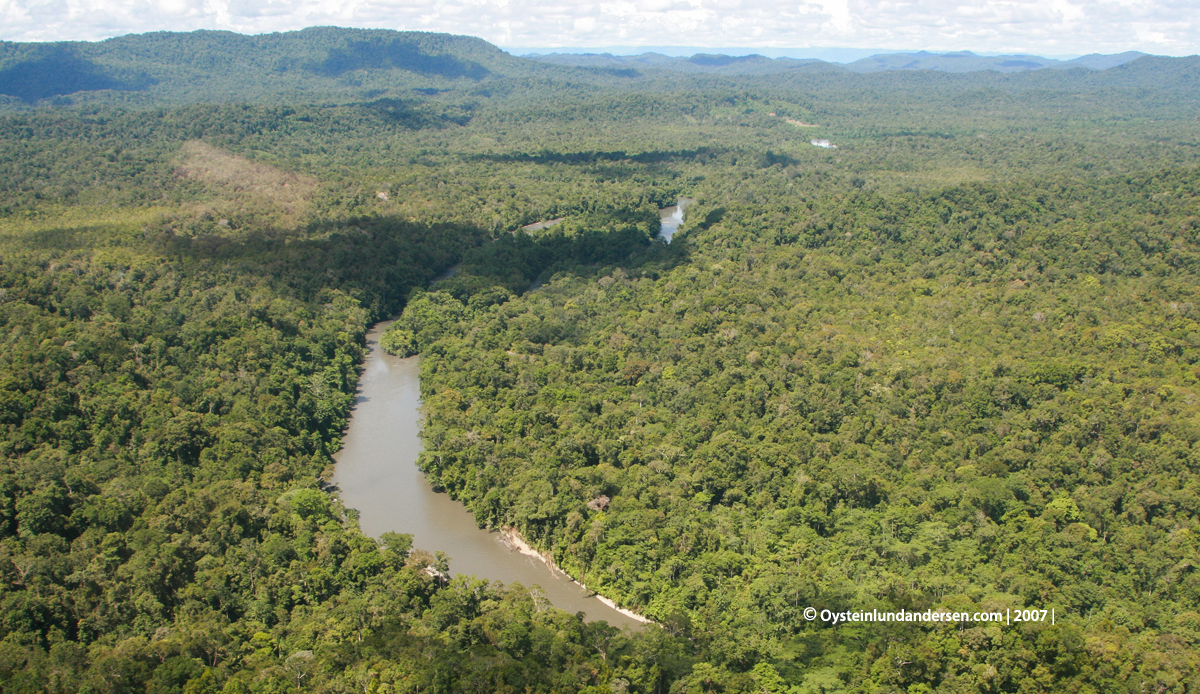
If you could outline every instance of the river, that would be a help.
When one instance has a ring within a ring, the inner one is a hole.
[[[669,244],[677,231],[684,221],[684,208],[694,200],[687,198],[680,198],[675,206],[660,209],[660,228],[659,237],[663,239]]]
[[[415,463],[421,448],[420,436],[421,409],[418,357],[399,359],[380,350],[378,340],[391,321],[375,325],[367,335],[368,353],[342,448],[334,457],[336,464],[333,482],[346,506],[359,511],[359,524],[364,533],[375,538],[388,531],[412,534],[415,548],[445,552],[450,558],[451,574],[467,574],[508,583],[519,582],[527,587],[540,586],[552,604],[568,612],[584,612],[588,621],[603,620],[617,626],[639,628],[642,622],[608,605],[542,561],[512,548],[498,532],[479,529],[470,511],[446,494],[434,492]],[[684,207],[692,201],[682,197],[677,205],[660,210],[661,228],[659,236],[669,242],[683,221]],[[454,275],[455,265],[433,279],[437,281]]]
[[[376,325],[367,335],[368,353],[342,449],[334,456],[336,462],[334,482],[345,505],[358,511],[361,530],[373,538],[390,531],[412,534],[415,548],[445,552],[450,558],[451,574],[469,574],[506,583],[519,582],[527,587],[540,586],[551,604],[570,613],[584,612],[588,621],[603,620],[617,626],[639,628],[641,623],[603,603],[559,572],[554,571],[541,561],[506,546],[498,532],[479,529],[470,511],[444,493],[435,493],[415,463],[422,446],[419,439],[421,415],[418,357],[402,359],[384,353],[377,341],[390,320]]]

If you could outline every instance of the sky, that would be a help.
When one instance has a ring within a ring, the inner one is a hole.
[[[1066,56],[1134,50],[1172,56],[1200,54],[1200,0],[811,0],[610,0],[570,2],[563,0],[0,0],[0,39],[18,41],[97,40],[132,33],[166,30],[224,29],[251,35],[326,25],[440,32],[477,36],[502,47],[526,46],[552,48],[671,46],[773,48],[845,47]]]

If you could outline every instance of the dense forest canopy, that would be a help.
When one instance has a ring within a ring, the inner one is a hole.
[[[7,691],[218,692],[347,691],[838,692],[1190,692],[1200,686],[1197,550],[1200,333],[1197,323],[1200,145],[1197,60],[1144,57],[1104,70],[855,73],[810,65],[746,75],[622,65],[557,65],[512,57],[475,38],[323,28],[255,38],[217,32],[131,36],[95,44],[2,44],[0,52],[0,456],[0,686]],[[658,622],[634,635],[551,608],[535,589],[445,575],[453,560],[398,533],[369,539],[325,484],[349,412],[369,324],[400,313],[384,342],[393,352],[420,354],[426,415],[423,471],[489,527],[512,526],[586,585]],[[804,610],[1055,610],[1055,624],[829,624],[805,619]],[[672,244],[656,240],[657,209],[694,198]],[[563,224],[527,234],[520,226],[561,216]],[[429,287],[431,277],[457,263],[454,278]]]

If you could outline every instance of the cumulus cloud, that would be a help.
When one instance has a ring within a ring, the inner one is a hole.
[[[1176,56],[1200,52],[1200,16],[1192,0],[611,0],[572,2],[549,0],[0,0],[0,38],[21,41],[100,39],[123,34],[162,30],[226,29],[243,33],[263,33],[326,25],[432,31],[479,36],[499,45],[580,47],[614,45],[661,45],[775,47],[857,46],[882,48],[1034,53],[1046,55],[1137,50]]]

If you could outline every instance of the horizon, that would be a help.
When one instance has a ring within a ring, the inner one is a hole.
[[[648,48],[684,47],[715,51],[733,48],[760,53],[850,51],[947,53],[969,49],[980,55],[1080,56],[1095,53],[1109,55],[1133,51],[1176,57],[1200,53],[1200,21],[1178,11],[1174,0],[1084,3],[1065,1],[1016,0],[1002,4],[982,1],[938,4],[896,3],[877,0],[806,0],[783,8],[757,0],[748,0],[731,9],[719,0],[657,0],[653,2],[563,6],[540,0],[515,6],[504,0],[413,0],[397,7],[389,0],[165,0],[137,7],[114,0],[73,0],[69,3],[34,0],[5,0],[0,7],[0,40],[21,42],[94,41],[156,31],[224,30],[247,35],[292,31],[314,26],[435,32],[478,37],[500,47],[577,52],[615,48],[643,52]],[[663,37],[686,36],[688,40],[673,44]]]
[[[225,31],[243,36],[262,36],[291,33],[317,28],[331,28],[369,31],[374,30],[441,34],[482,40],[515,57],[526,57],[560,55],[607,55],[615,57],[634,57],[647,54],[655,54],[677,58],[687,58],[699,55],[719,55],[733,57],[760,56],[772,59],[784,58],[819,61],[838,64],[849,64],[872,56],[923,53],[934,55],[965,54],[981,57],[1033,57],[1065,62],[1092,55],[1109,56],[1132,52],[1161,57],[1188,57],[1197,53],[1177,55],[1134,50],[1050,53],[953,49],[838,46],[790,47],[768,46],[712,46],[647,44],[643,45],[553,46],[514,45],[494,42],[485,37],[446,31],[436,31],[326,25],[274,31],[249,32],[226,29],[197,28],[188,30],[158,29],[131,32],[95,39],[12,40],[0,38],[0,42],[15,43],[57,43],[64,42],[97,43],[132,36],[156,33],[193,33],[203,31]]]
[[[1052,54],[976,51],[968,49],[947,50],[877,48],[843,47],[746,47],[654,46],[538,47],[532,46],[496,46],[517,57],[560,55],[611,55],[615,57],[634,57],[649,53],[685,59],[697,55],[718,55],[737,57],[756,55],[769,58],[813,59],[831,63],[848,64],[864,58],[881,55],[927,53],[933,55],[968,54],[979,57],[1035,57],[1063,61],[1067,61],[1090,55],[1115,55],[1130,51],[1122,51],[1115,53],[1086,53]]]

